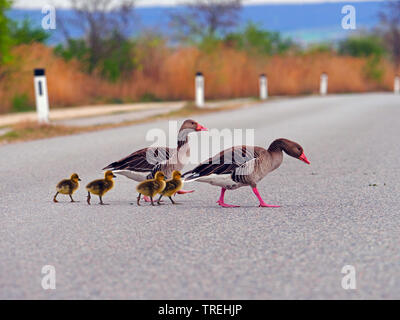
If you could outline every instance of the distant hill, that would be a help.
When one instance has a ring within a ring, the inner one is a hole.
[[[341,24],[342,15],[340,10],[344,5],[349,4],[353,5],[356,9],[357,19],[357,31],[364,29],[369,30],[378,24],[378,13],[384,4],[380,1],[366,2],[351,2],[345,3],[292,4],[276,5],[254,5],[244,6],[241,16],[239,25],[242,26],[251,21],[255,22],[265,29],[281,32],[285,36],[290,37],[297,42],[305,44],[314,42],[327,41],[333,42],[348,36],[352,31],[342,29]],[[141,30],[150,28],[159,30],[166,33],[169,33],[168,20],[168,12],[175,10],[183,10],[183,8],[177,7],[140,7],[135,9],[135,25],[131,28],[137,32]],[[40,10],[11,9],[9,15],[12,19],[21,20],[28,18],[35,24],[40,26],[43,15]],[[49,44],[55,44],[61,42],[63,38],[60,27],[53,32]],[[59,9],[57,12],[57,19],[64,19],[72,15],[72,11]],[[68,32],[75,38],[82,35],[75,29],[73,25],[67,25]]]

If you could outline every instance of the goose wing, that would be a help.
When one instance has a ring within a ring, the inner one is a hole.
[[[185,181],[187,181],[214,174],[220,175],[225,174],[233,174],[237,168],[241,168],[240,171],[244,173],[248,171],[255,159],[259,156],[260,152],[260,148],[256,147],[246,146],[244,145],[230,148],[225,150],[214,156],[205,161],[192,170],[184,174]]]
[[[165,161],[169,159],[173,153],[174,149],[166,147],[150,147],[139,150],[120,160],[114,162],[102,169],[104,170],[108,169],[113,170],[126,170],[140,172],[145,172],[152,171],[156,166]]]

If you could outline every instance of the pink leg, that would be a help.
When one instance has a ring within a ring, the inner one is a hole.
[[[260,195],[258,190],[256,189],[258,188],[254,188],[252,189],[254,193],[257,197],[260,202],[259,208],[260,207],[281,207],[279,206],[273,205],[269,205],[264,202]]]
[[[148,197],[143,195],[143,200],[144,198],[145,202],[151,202],[151,199]],[[163,202],[163,199],[161,199],[160,202]]]
[[[193,190],[188,190],[190,191],[184,190],[180,190],[176,193],[181,194],[193,193],[195,191]]]
[[[221,194],[219,200],[217,202],[220,206],[225,207],[231,208],[235,207],[239,207],[240,206],[232,205],[231,205],[224,203],[224,196],[226,189],[224,188],[221,189]]]

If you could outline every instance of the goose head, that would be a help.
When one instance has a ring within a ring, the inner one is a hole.
[[[184,121],[179,131],[183,131],[184,130],[189,132],[204,131],[208,131],[208,129],[197,122],[193,120],[189,119]]]
[[[296,142],[286,139],[282,138],[276,140],[270,145],[269,150],[272,151],[278,150],[282,150],[287,154],[304,162],[307,164],[311,164],[307,158],[304,153],[303,147],[299,144]]]
[[[155,175],[155,180],[159,181],[166,180],[166,178],[163,172],[161,171],[157,171]]]
[[[82,181],[81,180],[78,175],[79,174],[73,173],[70,178],[73,182],[77,183],[78,181]]]
[[[107,171],[105,173],[105,180],[112,180],[113,178],[117,178],[116,177],[111,170]]]
[[[173,170],[172,177],[174,180],[178,180],[181,179],[181,175],[182,176],[180,171],[175,170],[174,172]]]

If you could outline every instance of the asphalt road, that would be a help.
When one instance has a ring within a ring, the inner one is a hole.
[[[118,177],[115,188],[104,197],[109,206],[89,205],[85,201],[85,183],[102,175],[101,168],[110,162],[151,143],[145,141],[146,133],[153,128],[168,129],[166,121],[0,147],[0,298],[62,299],[67,298],[172,299],[337,299],[400,298],[400,97],[389,94],[367,94],[301,98],[270,102],[245,109],[194,117],[202,124],[210,128],[255,128],[256,145],[267,146],[274,138],[284,137],[297,141],[303,146],[311,167],[286,155],[281,167],[262,181],[258,188],[267,203],[280,204],[281,208],[258,208],[256,199],[248,187],[227,193],[226,202],[243,205],[233,209],[219,208],[216,203],[219,191],[216,187],[194,182],[195,194],[176,196],[183,205],[175,206],[167,204],[156,207],[130,205],[135,199],[135,183],[123,177]],[[76,171],[84,180],[75,197],[80,203],[70,204],[65,196],[58,205],[51,202],[56,182]],[[56,270],[56,290],[43,290],[41,269],[44,265],[53,265]],[[357,290],[344,290],[341,285],[344,265],[355,266]]]

